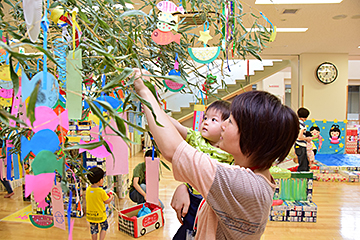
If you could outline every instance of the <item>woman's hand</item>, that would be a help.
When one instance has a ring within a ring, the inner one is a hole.
[[[173,195],[171,203],[171,207],[176,211],[177,217],[180,223],[183,224],[182,217],[185,217],[188,211],[190,203],[190,198],[188,190],[186,185],[184,184],[182,184],[178,186]]]
[[[141,94],[142,90],[147,89],[143,81],[143,79],[149,81],[150,81],[150,78],[147,76],[142,76],[142,74],[145,74],[150,75],[151,73],[146,70],[142,69],[134,68],[134,74],[135,78],[134,83],[135,90],[141,97]]]

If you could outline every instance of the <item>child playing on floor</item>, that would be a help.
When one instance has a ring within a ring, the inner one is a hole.
[[[143,106],[150,130],[159,148],[165,159],[172,163],[173,172],[175,180],[189,183],[193,187],[199,191],[204,198],[200,205],[195,223],[196,227],[195,239],[260,239],[265,229],[273,200],[273,196],[276,186],[269,170],[275,160],[282,163],[299,134],[299,123],[296,114],[288,107],[283,105],[277,97],[269,93],[261,91],[249,91],[236,96],[231,105],[231,116],[221,125],[222,129],[219,146],[223,150],[231,154],[234,158],[234,165],[224,164],[210,158],[207,154],[200,152],[186,143],[166,113],[162,110],[153,94],[145,85],[143,80],[150,81],[149,77],[141,74],[151,75],[147,71],[135,69],[134,87],[138,95],[152,106],[153,113],[147,106]],[[153,114],[157,117],[155,121]]]
[[[219,145],[221,130],[221,125],[230,115],[230,103],[220,100],[218,100],[209,105],[205,112],[203,120],[201,123],[199,133],[193,130],[185,127],[173,118],[170,118],[172,122],[186,142],[197,150],[206,154],[211,158],[217,161],[230,164],[234,158],[230,154],[222,150],[218,147]],[[203,198],[200,193],[189,184],[186,183],[179,186],[174,193],[172,200],[171,205],[176,212],[178,218],[182,225],[174,236],[172,240],[186,240],[186,232],[193,229],[195,218],[199,204]]]
[[[103,184],[104,180],[104,171],[98,167],[94,167],[89,170],[91,172],[86,176],[92,185],[89,186],[86,191],[86,218],[90,225],[91,236],[92,240],[97,240],[99,231],[98,225],[100,224],[101,228],[100,235],[100,240],[104,240],[105,238],[108,227],[105,205],[109,203],[113,200],[114,196],[112,195],[108,196],[106,192],[101,188]]]
[[[145,157],[152,157],[152,151],[154,150],[147,150],[145,153],[144,158],[144,162],[140,163],[133,169],[133,173],[132,182],[129,188],[129,196],[132,201],[138,204],[147,202],[146,201],[146,180],[145,178],[146,174],[146,170]],[[162,203],[160,199],[159,200],[159,205],[162,209],[164,208],[164,204]],[[156,150],[154,153],[154,158],[158,157],[157,156]]]

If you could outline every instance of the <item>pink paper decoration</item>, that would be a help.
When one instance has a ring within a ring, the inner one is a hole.
[[[35,108],[35,116],[36,120],[34,121],[32,131],[37,132],[43,129],[49,129],[55,131],[58,125],[59,125],[66,129],[67,130],[69,130],[69,126],[68,111],[67,109],[60,114],[59,116],[50,108],[46,106],[40,106]],[[27,119],[26,122],[28,126],[31,126],[30,120]]]
[[[94,149],[92,149],[90,150],[81,148],[79,149],[79,153],[85,152],[86,151],[93,155],[94,156],[98,158],[104,158],[112,154],[110,153],[109,153],[104,145],[98,147]],[[112,152],[113,150],[113,146],[110,142],[105,140],[109,146],[111,150]],[[100,142],[99,141],[99,139],[96,139],[89,142],[88,143]],[[80,144],[86,144],[87,142],[80,140]]]
[[[56,173],[42,173],[44,174],[34,175],[26,175],[25,178],[25,197],[28,197],[33,191],[34,195],[34,200],[39,203],[39,208],[40,206],[43,210],[46,207],[45,198],[51,190],[54,182],[55,174]]]
[[[159,205],[159,158],[154,158],[154,160],[153,161],[151,157],[147,157],[145,158],[146,166],[146,201],[154,204]]]
[[[54,222],[54,226],[64,230],[66,230],[65,222],[64,207],[62,190],[60,186],[60,182],[55,185],[54,184],[51,190],[51,197],[53,214]]]
[[[113,151],[113,152],[115,159],[113,158],[111,154],[106,158],[106,171],[107,175],[112,175],[127,174],[128,172],[128,147],[124,140],[120,137],[116,135],[114,135],[115,133],[109,128],[111,127],[106,127],[104,133],[104,139],[114,144],[116,147]],[[116,130],[116,125],[115,120],[111,119],[110,125],[114,127]]]

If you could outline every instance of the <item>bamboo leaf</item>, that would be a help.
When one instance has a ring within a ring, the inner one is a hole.
[[[147,17],[147,14],[142,11],[138,10],[128,10],[130,11],[126,11],[117,18],[122,19],[125,17],[134,16],[143,16]]]
[[[103,140],[99,140],[101,141],[89,143],[83,144],[79,144],[67,147],[64,150],[70,151],[69,150],[79,149],[81,148],[83,149],[92,150],[103,145],[105,145],[105,141]]]
[[[19,88],[19,78],[17,74],[16,74],[14,70],[12,61],[12,57],[10,57],[10,72],[11,78],[13,85],[14,92],[14,96],[16,96],[18,92]]]
[[[133,69],[127,68],[125,68],[120,74],[111,81],[104,86],[103,89],[104,90],[106,90],[114,88],[121,85],[121,81],[125,79],[130,76],[133,72]]]
[[[31,94],[30,97],[29,103],[27,107],[27,116],[31,123],[31,126],[33,126],[33,122],[36,120],[35,117],[35,107],[37,100],[38,93],[39,91],[41,81],[37,82],[34,88],[34,89]]]

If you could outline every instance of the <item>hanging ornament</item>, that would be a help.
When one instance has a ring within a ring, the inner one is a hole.
[[[162,31],[164,32],[168,32],[172,30],[177,31],[178,29],[178,24],[173,24],[161,21],[158,21],[157,24],[157,28]]]
[[[170,32],[165,32],[158,30],[160,29],[155,29],[151,36],[151,37],[154,42],[160,45],[166,45],[172,43],[170,42],[175,42],[179,44],[180,46],[180,42],[181,34],[178,34],[174,35],[174,34]]]
[[[210,32],[208,29],[208,22],[207,22],[205,23],[204,24],[204,31],[200,31],[200,36],[199,40],[204,42],[204,47],[200,47],[188,48],[188,51],[191,58],[196,62],[205,64],[213,62],[218,56],[220,52],[220,47],[207,47],[206,45],[208,41],[209,40],[213,38],[210,36]]]
[[[42,0],[23,0],[23,9],[26,26],[29,37],[32,42],[36,42],[38,38],[40,31],[40,26],[42,15]]]
[[[270,34],[269,42],[273,42],[275,40],[276,36],[276,26],[274,26],[270,20],[261,12],[260,13],[265,20],[271,25],[271,36]]]
[[[156,5],[159,10],[166,13],[170,13],[181,12],[183,15],[185,12],[185,11],[181,4],[180,5],[179,7],[175,6],[177,5],[172,2],[168,1],[161,1]]]
[[[198,40],[203,42],[205,46],[207,43],[207,42],[213,38],[214,37],[210,36],[210,30],[206,30],[208,31],[200,31],[200,36]]]
[[[163,80],[163,82],[166,88],[173,92],[178,92],[182,90],[185,86],[186,85],[182,84],[169,80],[165,79],[167,80]],[[176,52],[175,60],[174,69],[173,69],[169,72],[169,76],[173,75],[176,76],[181,76],[181,74],[179,70],[178,72],[179,66],[179,64],[177,60],[178,59],[178,55]]]

